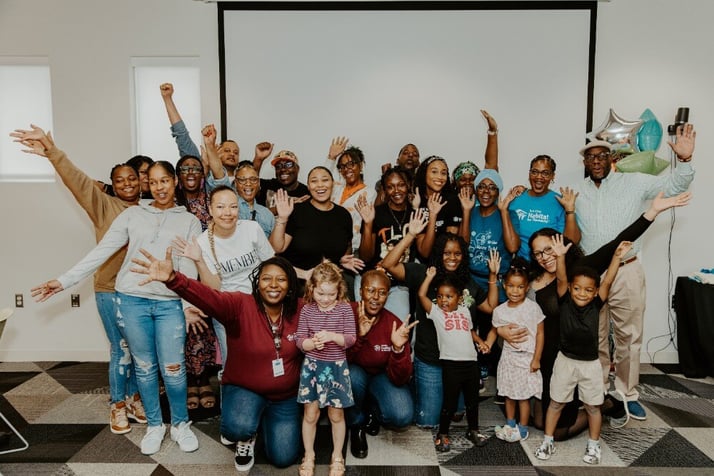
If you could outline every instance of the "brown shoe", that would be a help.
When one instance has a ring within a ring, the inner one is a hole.
[[[125,402],[127,410],[127,416],[137,422],[143,424],[147,423],[147,420],[144,407],[140,397],[139,393],[135,393],[132,397],[127,397]]]
[[[126,402],[121,401],[120,402],[112,403],[110,410],[110,428],[112,433],[117,434],[124,434],[132,431],[127,418]]]

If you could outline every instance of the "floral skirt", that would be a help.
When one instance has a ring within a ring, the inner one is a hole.
[[[204,373],[207,367],[212,367],[216,365],[216,336],[213,328],[211,319],[205,320],[209,325],[207,329],[200,333],[189,331],[186,337],[185,348],[185,358],[187,374],[197,377]]]
[[[308,403],[318,401],[320,409],[329,406],[336,408],[346,408],[354,405],[348,364],[346,360],[334,361],[324,361],[305,356],[301,370],[299,387],[297,399],[298,403]]]

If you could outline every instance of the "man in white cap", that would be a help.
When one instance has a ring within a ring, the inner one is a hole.
[[[694,178],[694,171],[690,163],[694,149],[696,132],[690,123],[678,128],[676,142],[669,144],[677,157],[678,163],[671,173],[663,176],[656,176],[640,173],[622,173],[612,170],[611,143],[598,140],[589,143],[580,151],[587,176],[577,189],[579,196],[576,202],[576,214],[582,237],[580,244],[586,254],[592,253],[618,235],[621,231],[638,218],[645,208],[645,204],[661,191],[670,196],[686,191]],[[646,301],[644,272],[637,255],[642,245],[637,239],[631,252],[623,258],[616,279],[612,285],[608,299],[600,314],[599,355],[602,366],[605,390],[609,390],[610,357],[608,339],[610,320],[614,327],[615,353],[615,388],[625,395],[630,416],[638,420],[646,420],[646,411],[638,401],[639,394],[635,387],[639,383],[640,361],[644,314]]]

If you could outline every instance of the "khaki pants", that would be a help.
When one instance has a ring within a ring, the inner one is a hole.
[[[635,388],[639,382],[640,364],[640,356],[643,334],[643,324],[646,301],[645,282],[644,271],[638,259],[620,267],[613,283],[606,303],[600,313],[599,328],[599,359],[602,367],[605,390],[609,389],[608,377],[610,366],[610,360],[608,339],[610,319],[612,320],[614,331],[615,351],[614,355],[615,369],[615,389],[622,391],[628,401],[637,400],[640,395]]]

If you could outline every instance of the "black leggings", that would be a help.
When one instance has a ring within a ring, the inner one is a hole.
[[[475,361],[459,361],[441,360],[442,370],[443,402],[440,417],[439,434],[448,434],[452,415],[456,412],[459,395],[463,391],[468,426],[469,430],[478,430],[479,381],[480,377],[479,364]]]

